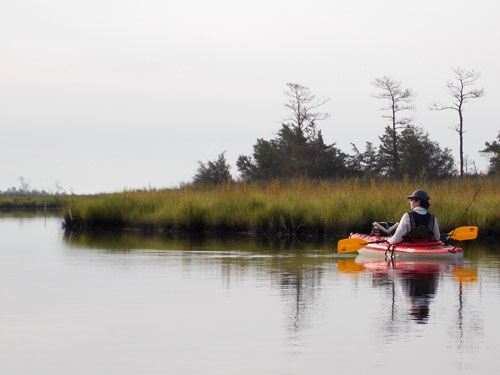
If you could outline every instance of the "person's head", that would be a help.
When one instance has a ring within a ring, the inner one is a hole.
[[[407,197],[410,201],[411,208],[412,210],[417,207],[422,207],[426,209],[430,208],[430,204],[429,202],[430,198],[426,191],[420,190],[416,190],[413,194]]]

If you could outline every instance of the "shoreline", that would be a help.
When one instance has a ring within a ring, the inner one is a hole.
[[[403,213],[409,210],[406,196],[418,187],[427,190],[431,196],[431,212],[437,217],[442,234],[459,226],[474,225],[479,226],[480,236],[500,236],[500,179],[484,179],[481,191],[465,215],[464,211],[479,187],[479,179],[468,178],[463,180],[449,180],[437,182],[421,182],[356,179],[333,181],[320,181],[298,180],[284,183],[277,181],[264,185],[230,184],[208,188],[187,187],[176,189],[137,191],[69,198],[64,208],[64,222],[68,229],[82,231],[100,229],[179,234],[223,235],[233,233],[246,233],[253,236],[268,235],[286,237],[304,237],[325,238],[346,237],[351,232],[369,233],[372,221],[398,221]]]

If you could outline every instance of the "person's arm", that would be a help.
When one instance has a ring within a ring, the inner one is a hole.
[[[437,219],[436,217],[435,220],[433,231],[433,235],[432,240],[436,241],[440,241],[440,232]]]
[[[403,242],[403,239],[410,229],[410,218],[407,212],[402,217],[396,230],[396,231],[393,236],[388,238],[387,241],[392,244],[395,244]]]

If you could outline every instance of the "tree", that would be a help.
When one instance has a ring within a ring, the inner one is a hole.
[[[490,166],[489,164],[488,174],[493,175],[500,175],[500,131],[496,140],[490,143],[485,141],[485,149],[479,151],[484,154],[489,156]]]
[[[288,90],[285,93],[289,98],[285,105],[291,112],[289,117],[285,120],[286,124],[292,128],[296,128],[302,132],[310,136],[314,137],[316,133],[316,126],[318,121],[324,120],[330,117],[330,114],[325,112],[319,112],[316,110],[330,100],[329,98],[318,98],[311,92],[309,88],[297,83],[287,83]]]
[[[448,148],[441,149],[438,143],[430,140],[429,135],[422,129],[413,125],[408,125],[397,135],[399,144],[398,157],[400,161],[400,167],[395,175],[391,167],[392,157],[392,151],[391,147],[393,134],[390,128],[386,126],[386,131],[380,138],[381,144],[378,150],[378,165],[381,174],[400,178],[406,175],[412,177],[421,176],[425,176],[433,179],[438,178],[442,178],[454,175],[455,171],[454,166],[454,160]]]
[[[23,193],[28,194],[31,190],[31,186],[30,182],[26,180],[23,176],[21,176],[18,178],[20,186],[20,191]]]
[[[378,150],[378,160],[379,172],[383,175],[391,177],[399,177],[400,175],[399,171],[401,162],[400,157],[400,152],[401,152],[399,143],[401,142],[399,134],[393,130],[390,126],[386,126],[384,130],[384,134],[379,137],[380,143]],[[394,145],[398,145],[395,150]],[[395,160],[397,160],[397,165],[395,165]]]
[[[377,148],[373,146],[372,142],[366,142],[366,146],[363,154],[362,164],[365,172],[373,174],[379,174],[379,161]]]
[[[391,174],[397,174],[399,167],[400,161],[399,159],[397,130],[402,128],[405,126],[410,124],[411,119],[406,117],[399,118],[399,112],[406,111],[415,109],[412,104],[414,98],[414,94],[411,89],[407,89],[403,88],[401,82],[395,81],[391,77],[385,76],[384,77],[375,79],[371,84],[382,91],[373,97],[386,100],[386,105],[380,109],[384,111],[389,111],[389,115],[383,115],[382,117],[389,120],[389,124],[386,129],[388,129],[391,134],[391,150],[390,154],[392,161],[392,168]]]
[[[308,137],[298,128],[283,124],[276,138],[270,140],[258,139],[253,148],[253,156],[240,155],[236,164],[243,180],[249,181],[264,181],[276,178],[282,178],[286,179],[306,177],[311,178],[328,178],[345,175],[346,171],[345,164],[345,155],[332,144],[325,144],[321,131],[317,132],[313,138]]]
[[[453,98],[452,104],[448,105],[441,105],[433,102],[429,107],[430,110],[452,110],[456,111],[459,117],[459,124],[453,129],[459,134],[459,146],[460,168],[460,177],[463,177],[464,173],[464,157],[463,152],[464,124],[464,120],[463,116],[464,106],[470,99],[474,99],[482,97],[485,93],[483,88],[479,89],[473,88],[480,76],[479,72],[471,71],[467,71],[459,67],[453,70],[455,77],[454,81],[450,81],[447,85],[448,92]]]
[[[289,99],[284,106],[290,110],[290,115],[285,121],[278,132],[277,137],[268,141],[260,138],[253,147],[253,156],[240,155],[236,164],[243,179],[247,181],[263,181],[278,178],[288,179],[305,177],[312,178],[328,178],[345,175],[347,171],[345,165],[346,155],[332,144],[325,144],[321,131],[317,129],[317,122],[328,118],[330,114],[318,111],[319,107],[326,103],[329,99],[325,98],[318,98],[305,86],[295,83],[287,83],[288,89],[285,93]]]
[[[193,178],[193,183],[197,185],[205,185],[207,186],[220,184],[230,182],[232,181],[232,177],[230,173],[230,167],[227,163],[225,157],[225,151],[219,154],[217,159],[213,161],[208,161],[205,165],[205,163],[199,161],[199,166],[196,173]]]
[[[347,157],[347,167],[350,173],[355,176],[367,174],[374,176],[380,174],[379,163],[379,158],[377,148],[373,146],[372,142],[366,142],[365,151],[360,153],[359,149],[355,145],[351,143],[354,154]]]
[[[402,131],[400,135],[400,143],[401,147],[400,152],[401,165],[399,170],[401,176],[405,175],[412,176],[424,176],[433,179],[439,179],[455,175],[454,160],[449,148],[441,149],[438,143],[430,140],[429,134],[419,127],[408,125]]]

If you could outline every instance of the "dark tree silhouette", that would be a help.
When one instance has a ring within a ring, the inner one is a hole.
[[[454,165],[454,160],[451,154],[451,150],[447,148],[441,149],[438,143],[431,140],[428,133],[416,126],[409,125],[403,129],[400,135],[400,142],[401,146],[400,155],[401,162],[400,175],[427,177],[433,179],[438,179],[453,176],[456,172]]]
[[[488,174],[493,175],[500,175],[500,131],[497,137],[497,139],[490,143],[485,141],[485,149],[481,150],[480,152],[489,157],[490,166],[489,164]]]
[[[347,167],[350,173],[355,176],[366,175],[376,176],[381,174],[379,157],[377,147],[373,146],[372,142],[366,142],[365,151],[361,152],[355,144],[351,143],[352,149],[354,153],[353,155],[347,155]]]
[[[230,167],[227,163],[225,157],[225,151],[219,154],[217,159],[213,161],[208,161],[206,164],[202,162],[198,162],[199,166],[195,175],[194,174],[193,183],[196,185],[203,185],[207,186],[216,185],[224,183],[231,182],[232,178],[230,172]]]
[[[313,178],[328,178],[344,176],[347,170],[345,166],[345,155],[333,144],[325,144],[320,130],[314,138],[309,138],[298,128],[294,128],[283,124],[276,138],[270,140],[258,139],[253,148],[253,156],[240,155],[236,163],[242,178],[247,181],[264,181],[279,178],[287,179],[304,177]]]

